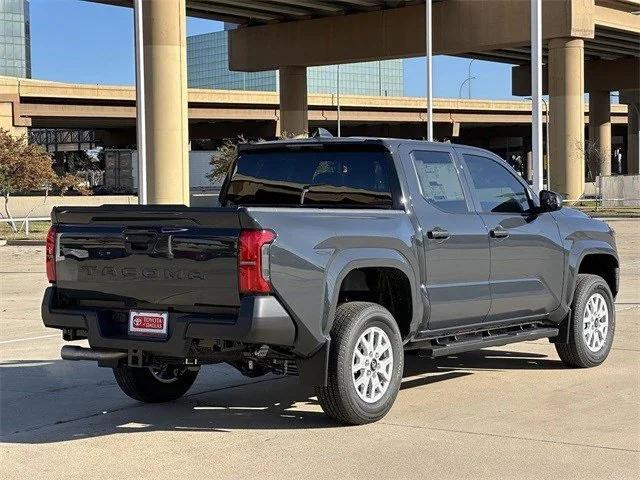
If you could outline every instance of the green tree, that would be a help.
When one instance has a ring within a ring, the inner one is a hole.
[[[46,196],[52,188],[58,190],[63,196],[70,188],[82,194],[89,194],[88,190],[80,178],[69,174],[58,175],[53,171],[51,158],[40,146],[28,144],[25,136],[15,136],[6,130],[0,128],[0,193],[4,200],[4,210],[6,218],[13,219],[10,207],[11,196],[16,193],[34,191],[44,191]],[[11,225],[12,230],[17,231],[16,223],[12,221]]]
[[[213,153],[210,160],[211,170],[207,175],[207,177],[211,183],[216,183],[222,180],[237,157],[238,153],[238,144],[247,141],[241,136],[234,139],[225,139],[220,147],[217,148]]]
[[[53,154],[53,170],[59,175],[63,175],[69,173],[75,173],[81,171],[98,170],[100,165],[99,159],[93,157],[85,151],[71,151],[67,152],[57,152]]]
[[[222,145],[215,150],[212,155],[210,160],[211,170],[207,175],[207,177],[211,183],[216,183],[224,179],[231,166],[238,156],[238,144],[247,142],[244,136],[241,135],[233,139],[228,138],[223,141]],[[279,138],[282,139],[304,138],[304,136],[296,136],[283,132]],[[255,143],[260,143],[266,141],[262,139],[258,139]]]

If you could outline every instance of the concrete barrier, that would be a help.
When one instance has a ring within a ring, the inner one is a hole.
[[[13,217],[24,217],[28,215],[31,217],[45,217],[50,215],[51,211],[54,206],[97,206],[105,204],[137,204],[137,197],[128,195],[98,195],[94,196],[50,196],[46,198],[43,196],[15,196],[10,198],[9,204]],[[4,215],[4,203],[2,203],[2,212]]]
[[[218,190],[215,191],[191,191],[190,198],[190,206],[195,207],[219,207],[218,198]]]
[[[640,207],[640,175],[617,175],[615,176],[603,176],[601,180],[601,198],[603,207]]]
[[[10,198],[10,207],[13,217],[18,218],[27,216],[32,217],[48,217],[51,211],[54,206],[97,206],[105,204],[138,204],[137,196],[131,195],[96,195],[94,196],[50,196],[46,198],[46,202],[44,196],[16,196]],[[217,199],[219,188],[213,188],[205,190],[203,189],[192,191],[190,197],[191,206],[200,207],[214,207],[218,206]],[[4,203],[0,203],[0,210],[4,216]]]
[[[597,194],[597,184],[593,182],[585,182],[584,189],[583,197],[595,197]]]

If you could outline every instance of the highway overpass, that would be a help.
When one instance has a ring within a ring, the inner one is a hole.
[[[243,1],[217,0],[142,0],[137,11],[141,51],[146,125],[145,131],[148,139],[149,200],[161,203],[187,197],[186,156],[189,118],[186,82],[185,37],[187,14],[237,23],[241,26],[230,33],[230,68],[240,71],[279,70],[279,128],[294,134],[308,131],[314,107],[307,97],[306,67],[372,60],[424,56],[426,51],[425,0],[247,0]],[[636,173],[640,167],[640,91],[637,80],[640,62],[640,2],[636,0],[542,0],[542,42],[549,98],[550,123],[551,187],[574,200],[583,193],[584,159],[579,146],[584,144],[584,95],[587,91],[591,97],[592,137],[597,143],[602,158],[610,158],[612,133],[610,92],[621,91],[620,101],[631,105],[627,147],[630,171]],[[520,71],[530,63],[530,1],[433,0],[433,53],[501,61],[515,65]],[[116,5],[133,6],[133,0],[95,0]],[[601,167],[605,173],[611,168],[606,161]],[[181,175],[185,178],[179,186],[174,180]]]
[[[22,133],[29,129],[61,129],[96,130],[92,143],[113,148],[134,148],[136,143],[136,106],[135,87],[64,83],[6,77],[0,77],[0,127]],[[506,158],[510,152],[526,155],[530,148],[531,103],[526,101],[448,99],[435,99],[435,139],[476,145],[492,149]],[[272,92],[229,91],[190,89],[188,93],[189,140],[206,142],[209,149],[222,139],[243,135],[247,138],[274,138],[280,130],[281,116],[278,93]],[[366,135],[411,138],[423,138],[425,134],[426,108],[424,98],[406,97],[341,96],[341,128],[345,135]],[[308,95],[308,115],[311,130],[323,127],[335,132],[337,123],[336,97],[332,95]],[[627,143],[627,105],[611,104],[612,145],[625,151]],[[584,105],[583,125],[589,122],[589,105]],[[61,150],[75,147],[64,145]],[[47,145],[52,152],[56,146]],[[40,135],[34,138],[47,138]]]
[[[0,109],[3,128],[19,131],[28,127],[47,128],[119,129],[135,126],[136,113],[135,88],[131,86],[119,86],[65,83],[7,77],[0,77]],[[265,138],[275,137],[281,119],[278,92],[231,91],[200,89],[188,89],[188,113],[191,138],[224,138],[248,132],[257,132]],[[367,130],[373,127],[386,127],[394,136],[423,137],[426,110],[424,98],[412,97],[343,96],[341,98],[341,120],[346,128]],[[455,138],[461,130],[478,127],[527,125],[531,123],[531,103],[527,101],[499,100],[435,99],[435,120],[441,139]],[[337,108],[335,95],[311,94],[308,98],[310,123],[317,127],[334,128],[337,121]],[[611,108],[611,122],[615,125],[627,125],[627,105],[613,104]],[[585,107],[584,122],[588,124],[588,103]]]

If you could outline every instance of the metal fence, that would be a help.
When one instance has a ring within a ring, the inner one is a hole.
[[[42,146],[50,153],[61,151],[76,151],[89,150],[96,147],[96,134],[95,130],[79,129],[59,129],[37,128],[31,128],[28,134],[28,140],[30,144],[36,144]]]
[[[84,170],[75,172],[75,174],[83,179],[88,187],[92,188],[96,187],[103,186],[105,182],[105,171],[101,170]]]
[[[13,224],[20,223],[22,224],[18,230],[19,233],[24,227],[25,234],[29,236],[29,226],[30,222],[40,222],[44,221],[49,222],[51,221],[50,217],[35,217],[31,218],[27,217],[21,218],[0,218],[0,222]]]

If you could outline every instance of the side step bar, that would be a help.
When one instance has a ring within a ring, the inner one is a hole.
[[[445,337],[422,342],[417,342],[413,347],[428,351],[432,357],[437,357],[469,351],[495,346],[500,346],[512,343],[535,340],[545,338],[556,337],[559,332],[559,328],[547,327],[536,327],[538,328],[521,329],[505,331],[503,330],[493,333],[490,331],[468,336],[460,335],[452,337]]]

